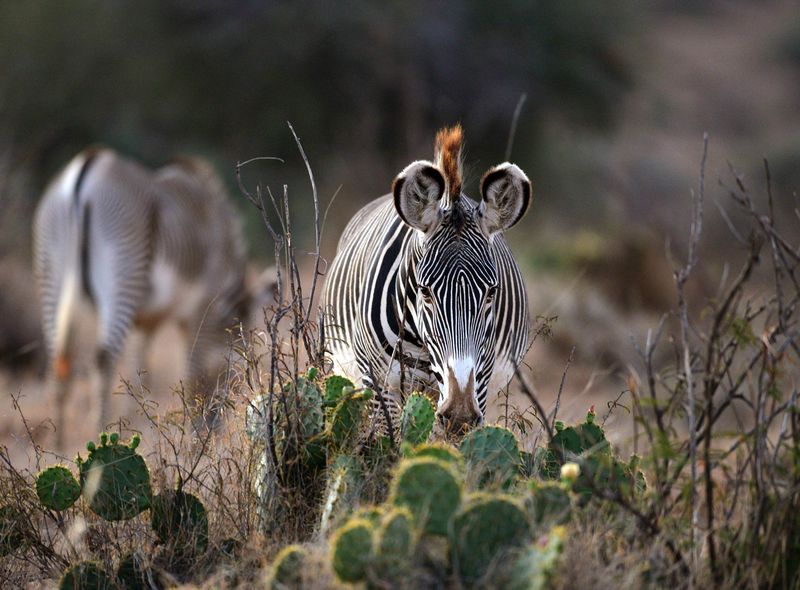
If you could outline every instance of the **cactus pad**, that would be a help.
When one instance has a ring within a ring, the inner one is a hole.
[[[351,381],[344,377],[336,375],[332,375],[325,380],[325,401],[334,405],[340,399],[345,388],[352,388],[355,386]]]
[[[302,574],[305,560],[307,555],[307,550],[301,546],[293,544],[285,547],[278,553],[273,564],[270,569],[266,584],[267,590],[302,590],[303,586]]]
[[[58,586],[59,590],[111,590],[116,587],[112,579],[97,563],[86,561],[78,564],[68,569],[63,575]]]
[[[455,472],[451,466],[439,460],[428,458],[421,458],[402,461],[392,483],[390,495],[391,501],[395,506],[409,508],[417,525],[428,533],[435,535],[446,535],[449,520],[460,504],[461,494],[461,485]]]
[[[464,463],[464,459],[462,455],[450,445],[436,442],[438,443],[427,443],[411,448],[408,454],[409,458],[430,458],[439,460],[449,464],[458,470],[462,468]]]
[[[471,487],[484,488],[500,488],[507,489],[521,469],[521,457],[517,440],[513,433],[508,429],[496,426],[488,426],[473,430],[465,437],[460,446],[460,451],[465,458],[467,467],[467,480]]]
[[[49,509],[60,511],[67,509],[78,499],[81,493],[80,485],[67,467],[55,466],[43,470],[37,477],[35,484],[36,493],[42,504]]]
[[[509,551],[523,547],[530,541],[531,535],[527,519],[523,508],[509,497],[503,495],[477,494],[454,516],[450,532],[450,541],[454,568],[465,587],[473,587],[479,584],[492,565],[500,563],[501,559],[508,556]]]
[[[329,414],[328,433],[328,438],[334,450],[338,451],[355,446],[368,403],[373,394],[371,390],[355,391],[349,388],[344,388],[335,406]]]
[[[151,514],[151,525],[157,536],[162,543],[169,544],[183,557],[201,554],[206,550],[208,543],[208,521],[205,507],[197,497],[187,492],[170,490],[164,492],[153,498]]]
[[[571,516],[571,502],[569,494],[559,483],[551,482],[543,482],[531,481],[530,486],[530,495],[526,502],[533,522],[538,525],[545,523],[550,524],[565,524]]]
[[[78,460],[82,492],[92,510],[105,520],[114,521],[130,519],[149,507],[151,499],[151,490],[149,473],[144,459],[134,451],[140,440],[134,435],[129,445],[108,442],[108,436],[101,436],[101,446],[87,445],[90,449],[87,461]]]
[[[351,519],[348,523],[336,531],[331,541],[332,551],[332,566],[338,578],[344,582],[357,582],[365,579],[373,553],[373,534],[371,525],[368,521],[361,519]]]
[[[597,454],[610,453],[610,446],[601,427],[594,423],[595,413],[590,410],[584,423],[571,427],[563,427],[557,430],[548,447],[559,456],[566,460],[573,456],[578,456],[588,451],[593,455]]]
[[[403,441],[413,445],[417,445],[427,441],[432,431],[435,417],[435,410],[432,403],[425,395],[418,393],[413,393],[406,401],[402,411],[401,424],[401,436]]]
[[[383,587],[400,588],[404,587],[404,581],[408,578],[411,567],[411,558],[414,548],[414,536],[411,513],[405,509],[393,509],[385,516],[377,533],[376,552],[370,571],[370,579],[374,586]]]

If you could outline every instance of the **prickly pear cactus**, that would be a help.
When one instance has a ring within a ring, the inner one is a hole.
[[[42,504],[49,509],[60,511],[67,509],[80,497],[81,491],[80,485],[70,471],[65,466],[54,466],[41,471],[37,477],[35,484],[36,493]]]
[[[135,434],[128,445],[119,443],[119,434],[113,433],[110,437],[105,433],[101,433],[99,447],[90,441],[87,445],[89,455],[85,462],[78,457],[77,461],[79,469],[82,492],[91,509],[102,518],[111,521],[130,519],[149,507],[152,495],[148,468],[143,458],[135,452],[140,440]]]
[[[533,480],[529,483],[530,494],[526,501],[526,505],[532,521],[537,525],[546,524],[564,524],[571,518],[571,501],[570,496],[561,483],[551,482],[541,482]]]
[[[432,443],[425,443],[412,448],[408,450],[406,456],[409,458],[428,458],[437,459],[449,464],[459,471],[464,467],[464,457],[455,449],[450,445],[438,442]]]
[[[167,490],[153,498],[151,513],[151,525],[161,543],[168,544],[182,557],[189,557],[202,554],[206,550],[208,543],[208,520],[205,507],[197,497],[187,492]]]
[[[375,528],[379,527],[383,519],[387,512],[387,509],[385,505],[371,505],[367,506],[362,506],[353,512],[352,517],[353,518],[365,519]]]
[[[285,547],[278,553],[270,569],[266,582],[266,588],[269,590],[302,590],[303,586],[303,581],[302,576],[304,564],[308,553],[306,549],[299,545],[293,544]]]
[[[573,491],[579,495],[582,503],[588,502],[597,490],[610,490],[621,495],[630,495],[635,488],[635,482],[634,475],[629,471],[628,466],[609,454],[603,454],[596,456],[590,456],[583,458],[580,462],[580,475],[572,486]]]
[[[362,482],[362,471],[360,463],[356,457],[349,455],[338,455],[327,470],[327,481],[319,529],[320,534],[325,535],[350,514],[358,500],[359,492]]]
[[[543,590],[547,588],[551,575],[557,564],[562,551],[565,535],[564,527],[556,526],[548,534],[537,543],[529,545],[519,556],[510,570],[508,576],[508,581],[505,586],[507,590]]]
[[[321,433],[324,428],[323,396],[314,380],[316,376],[316,370],[312,368],[303,376],[299,376],[296,383],[289,382],[284,385],[280,394],[274,395],[272,401],[273,429],[277,450],[280,456],[286,435],[297,425],[297,435],[301,441],[306,441]],[[262,394],[253,400],[247,409],[245,426],[247,434],[254,442],[265,443],[268,437],[269,407],[269,394]]]
[[[95,562],[84,561],[74,566],[65,571],[59,583],[59,590],[111,590],[116,587],[113,579]]]
[[[588,452],[593,455],[610,453],[610,446],[602,429],[595,422],[595,411],[591,409],[587,414],[586,421],[573,427],[564,427],[562,423],[556,423],[557,431],[549,445],[549,449],[554,452],[565,461]]]
[[[478,493],[472,496],[453,518],[450,534],[453,567],[463,585],[468,588],[477,586],[489,570],[490,566],[499,564],[498,560],[508,556],[511,551],[525,546],[531,539],[531,533],[524,509],[518,502],[506,495]]]
[[[300,425],[300,434],[303,439],[307,440],[323,431],[324,427],[324,422],[323,401],[322,394],[311,376],[312,370],[305,377],[299,377],[296,385],[297,399],[297,415]],[[287,387],[291,390],[291,384]]]
[[[347,388],[354,388],[354,385],[351,381],[344,377],[336,375],[330,375],[325,382],[325,400],[327,404],[334,405],[338,402],[342,395],[343,391]]]
[[[411,567],[411,557],[414,550],[414,532],[412,526],[412,515],[407,509],[394,509],[387,513],[381,523],[377,533],[375,556],[371,565],[369,576],[373,585],[380,587],[401,588],[405,586],[404,581],[408,578]]]
[[[21,514],[18,509],[9,505],[0,507],[0,557],[7,556],[26,543],[27,536],[26,532],[28,528]]]
[[[417,445],[427,441],[432,431],[435,417],[435,410],[431,402],[428,397],[420,393],[413,393],[406,401],[402,411],[401,422],[401,436],[403,441],[413,445]]]
[[[334,571],[339,579],[344,582],[354,583],[365,579],[369,565],[373,555],[373,532],[371,524],[365,519],[352,519],[337,531],[331,541],[332,552],[331,559]]]
[[[513,433],[508,429],[496,426],[488,426],[472,430],[463,440],[459,449],[466,461],[467,473],[467,484],[474,489],[506,489],[510,486],[521,469],[521,457],[517,440]]]
[[[328,415],[327,437],[333,452],[340,452],[351,448],[355,446],[366,411],[373,394],[371,390],[355,391],[351,388],[344,387],[335,405]]]
[[[462,488],[459,478],[452,466],[442,461],[430,458],[403,459],[391,485],[390,500],[395,506],[408,508],[413,516],[416,526],[433,535],[446,535],[449,520],[460,504]]]

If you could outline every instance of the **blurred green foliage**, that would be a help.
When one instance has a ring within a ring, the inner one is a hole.
[[[103,142],[155,165],[180,152],[190,151],[212,157],[234,188],[234,162],[260,155],[287,157],[287,165],[257,167],[251,181],[307,186],[301,162],[285,121],[292,121],[308,151],[325,197],[344,184],[343,198],[357,201],[330,221],[337,227],[363,202],[388,190],[392,178],[410,159],[430,157],[432,137],[437,127],[460,120],[467,130],[468,160],[472,192],[484,168],[503,159],[513,109],[524,92],[528,97],[515,141],[514,159],[525,166],[536,159],[542,123],[554,114],[578,125],[605,128],[614,122],[616,107],[630,82],[626,50],[635,8],[628,0],[509,1],[488,3],[477,0],[428,2],[346,0],[296,3],[247,0],[135,0],[49,2],[0,2],[0,147],[10,148],[14,166],[29,170],[31,199],[70,157],[89,143]],[[307,193],[293,191],[301,215],[307,211]]]

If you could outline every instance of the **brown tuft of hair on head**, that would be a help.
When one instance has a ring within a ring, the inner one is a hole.
[[[441,169],[446,181],[451,202],[455,203],[460,196],[462,183],[462,166],[461,153],[463,141],[463,132],[460,123],[452,127],[439,130],[436,136],[435,147],[435,163]]]

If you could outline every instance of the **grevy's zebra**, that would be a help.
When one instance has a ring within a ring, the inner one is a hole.
[[[264,304],[275,286],[267,271],[256,286],[247,289],[245,278],[246,252],[239,219],[221,182],[208,164],[196,159],[177,160],[154,173],[108,149],[91,148],[77,155],[45,190],[34,219],[34,268],[41,296],[43,329],[56,383],[57,434],[59,447],[63,444],[64,410],[69,392],[77,312],[86,302],[97,313],[97,326],[95,395],[100,428],[106,427],[109,396],[113,388],[116,361],[133,325],[143,332],[145,346],[156,329],[167,320],[177,321],[189,343],[188,374],[192,386],[214,376],[224,363],[226,329],[238,319],[247,321],[250,309]]]
[[[386,393],[395,419],[402,396],[411,389],[439,390],[438,413],[441,424],[458,429],[483,420],[488,396],[505,388],[526,351],[528,340],[527,298],[521,273],[502,234],[522,218],[531,200],[531,185],[525,174],[515,164],[505,163],[490,169],[482,179],[480,205],[462,194],[461,127],[441,130],[436,138],[435,162],[417,161],[405,168],[394,181],[392,194],[373,201],[358,212],[343,232],[325,287],[326,335],[335,371]]]

